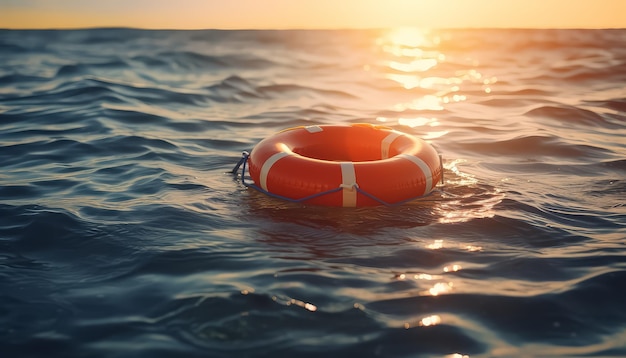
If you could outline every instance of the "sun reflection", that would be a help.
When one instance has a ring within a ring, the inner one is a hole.
[[[467,162],[463,159],[456,159],[446,163],[444,163],[444,169],[448,170],[453,172],[454,176],[457,179],[451,178],[447,178],[447,183],[462,186],[467,186],[472,185],[477,183],[479,181],[475,177],[469,174],[460,171],[457,165]]]
[[[309,311],[314,312],[318,309],[317,308],[315,305],[298,300],[294,299],[292,299],[286,303],[288,304],[286,305],[296,305],[300,307],[304,308]]]
[[[437,126],[440,124],[436,118],[417,117],[415,118],[399,118],[398,120],[398,124],[407,126],[413,128],[415,127],[428,125],[432,127]]]
[[[397,46],[385,46],[382,50],[393,55],[397,57],[421,57],[424,53],[425,52],[421,49],[417,48],[404,48]]]
[[[441,45],[441,39],[436,31],[427,30],[416,28],[399,28],[387,32],[377,40],[377,44],[383,53],[384,68],[388,70],[381,75],[390,80],[397,83],[399,87],[409,91],[419,89],[418,96],[414,98],[403,98],[400,103],[393,104],[390,108],[395,111],[401,112],[410,111],[442,111],[449,105],[468,100],[467,90],[474,92],[477,86],[486,94],[492,93],[494,84],[499,80],[494,76],[489,77],[484,75],[477,69],[478,63],[469,57],[471,69],[464,66],[456,70],[451,66],[439,66],[450,60],[452,64],[460,59],[449,59],[442,51],[446,48]],[[437,138],[447,133],[442,132],[434,134],[431,138]],[[418,126],[423,124],[412,124]]]
[[[464,247],[467,251],[471,252],[475,252],[482,251],[483,248],[481,246],[467,245]]]
[[[466,222],[475,219],[490,218],[494,217],[496,212],[493,208],[504,200],[505,195],[495,188],[492,192],[486,193],[487,198],[476,200],[471,200],[471,198],[466,198],[462,200],[454,200],[443,203],[435,209],[442,215],[439,220],[440,223],[457,223]],[[467,251],[479,251],[483,249],[480,247],[468,246]]]
[[[390,31],[385,38],[381,40],[387,43],[397,46],[413,47],[426,46],[439,43],[439,37],[432,37],[432,41],[429,35],[430,31],[428,30],[410,27],[404,27],[402,28],[397,28]]]
[[[400,74],[396,73],[390,73],[385,75],[386,78],[398,83],[404,88],[410,90],[415,88],[430,89],[439,91],[435,95],[435,97],[442,97],[451,92],[456,92],[460,90],[459,84],[463,84],[463,80],[459,78],[446,78],[433,76],[421,77],[415,74],[405,73]]]
[[[414,75],[408,74],[388,74],[386,77],[391,80],[396,82],[403,86],[403,88],[408,89],[413,89],[419,87],[421,81],[419,77]]]
[[[425,117],[417,117],[409,118],[401,117],[397,119],[397,123],[412,128],[428,126],[429,127],[437,127],[441,124],[438,119],[433,117],[429,118]],[[423,132],[422,137],[423,139],[428,140],[439,138],[449,133],[449,130],[443,130],[441,131],[429,131]],[[376,120],[380,122],[387,123],[393,123],[391,118],[383,117],[377,117]]]
[[[446,272],[456,272],[460,270],[461,270],[462,267],[460,265],[456,264],[448,266],[447,266],[443,268],[443,271]]]
[[[462,159],[458,159],[444,164],[444,169],[451,171],[454,175],[448,175],[446,179],[446,186],[451,195],[447,200],[443,200],[434,209],[440,216],[439,223],[455,223],[466,222],[473,219],[488,218],[494,217],[496,213],[494,208],[503,201],[505,195],[499,188],[478,185],[478,181],[473,175],[460,171],[457,165],[466,161]],[[469,251],[481,251],[482,247],[478,246],[466,245],[465,249]],[[455,190],[467,189],[473,187],[464,193],[459,193],[453,194]]]
[[[433,296],[437,296],[441,294],[449,293],[452,290],[453,284],[452,282],[443,283],[445,282],[439,282],[441,283],[436,283],[433,287],[428,290],[428,294],[432,295]]]
[[[432,58],[427,58],[425,59],[417,59],[409,63],[405,63],[393,61],[389,62],[389,67],[396,70],[403,72],[423,72],[428,70],[432,68],[438,64],[437,60]]]
[[[430,140],[434,139],[439,138],[449,133],[448,129],[443,131],[436,131],[428,132],[424,135],[421,137],[425,140]]]
[[[433,326],[441,323],[441,317],[437,315],[432,315],[422,319],[419,324],[421,325],[419,326]]]
[[[433,283],[431,287],[425,290],[420,292],[419,295],[424,296],[438,296],[444,294],[450,293],[453,289],[454,283],[449,281],[443,281],[444,275],[434,275],[423,273],[414,274],[410,276],[404,273],[399,273],[394,275],[394,279],[402,281],[411,279],[417,280],[430,281],[437,280],[438,282]],[[443,268],[443,272],[445,273],[458,271],[462,269],[461,265],[453,264]],[[443,241],[438,239],[436,245]]]
[[[434,95],[427,95],[422,97],[414,99],[413,101],[406,103],[401,103],[397,104],[392,108],[395,110],[401,112],[409,109],[414,110],[443,110],[443,107],[441,105],[441,99]]]
[[[422,273],[414,275],[414,279],[425,280],[431,280],[435,279],[435,276],[429,274]]]
[[[442,97],[442,101],[444,104],[448,104],[448,103],[465,101],[468,98],[464,95],[460,95],[456,94],[451,96],[446,96]]]
[[[443,248],[443,240],[433,240],[435,241],[431,244],[429,244],[426,246],[428,249],[432,249],[434,250]]]
[[[462,84],[463,80],[459,78],[453,77],[448,78],[431,76],[432,77],[425,77],[420,80],[420,87],[426,89],[434,89],[447,90],[447,92],[454,92],[459,90],[460,88],[458,85]]]

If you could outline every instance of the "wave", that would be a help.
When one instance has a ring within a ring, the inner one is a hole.
[[[103,69],[108,70],[121,70],[126,69],[131,67],[126,62],[119,60],[112,61],[99,63],[77,64],[65,65],[61,66],[57,71],[55,77],[61,77],[70,76],[91,74],[95,71]]]
[[[626,112],[626,98],[615,98],[613,99],[609,99],[597,101],[586,101],[586,103],[597,106],[599,108],[607,108],[621,112]],[[619,118],[624,119],[624,116],[620,116]]]
[[[220,71],[242,69],[265,69],[277,65],[276,61],[252,55],[210,55],[192,51],[170,51],[168,52],[160,52],[155,54],[134,56],[130,60],[141,67],[166,69],[170,71],[178,71],[182,70],[187,71]]]
[[[462,151],[472,151],[483,155],[490,156],[497,155],[509,157],[530,157],[529,160],[533,158],[548,158],[552,157],[565,158],[577,161],[593,158],[602,158],[611,152],[603,147],[579,144],[575,145],[554,136],[548,136],[530,135],[517,138],[485,142],[468,142],[458,145]]]
[[[26,82],[37,82],[41,83],[46,82],[50,79],[44,77],[30,75],[14,74],[9,74],[4,76],[0,77],[0,84],[9,85],[20,87],[19,84]]]
[[[26,95],[21,95],[7,96],[0,101],[8,104],[17,103],[24,105],[83,105],[97,101],[104,101],[114,103],[125,103],[125,99],[121,96],[119,96],[112,90],[107,82],[89,78],[84,78],[76,81],[66,82],[59,83],[54,89],[36,90]]]
[[[321,89],[312,87],[293,84],[256,85],[240,76],[232,75],[211,86],[204,88],[214,95],[210,99],[220,102],[246,102],[252,100],[257,100],[278,98],[307,96],[347,98],[352,99],[356,97],[351,94],[343,91]]]
[[[570,125],[575,125],[598,126],[609,129],[626,128],[625,123],[620,123],[609,120],[603,115],[587,109],[563,104],[557,105],[543,105],[536,108],[532,109],[524,114],[528,116],[548,119],[557,121],[569,126]]]

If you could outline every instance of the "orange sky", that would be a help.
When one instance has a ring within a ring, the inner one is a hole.
[[[555,28],[626,28],[626,0],[177,0],[67,0],[61,1],[39,0],[0,0],[0,28],[55,28],[122,27],[192,29],[215,28],[231,29],[235,28],[272,29],[297,28],[382,28],[412,26],[425,28],[476,27]]]

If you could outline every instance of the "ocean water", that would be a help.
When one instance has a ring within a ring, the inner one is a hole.
[[[122,28],[62,31],[0,31],[0,344],[2,357],[460,357],[626,357],[626,30],[476,30],[240,31],[147,31]],[[426,139],[443,155],[445,181],[432,196],[396,207],[330,208],[284,202],[247,188],[230,171],[244,152],[275,131],[294,126],[338,123],[379,123]]]

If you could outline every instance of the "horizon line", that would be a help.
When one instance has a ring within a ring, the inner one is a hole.
[[[509,27],[491,26],[470,26],[448,27],[431,27],[409,26],[369,27],[330,27],[326,28],[322,27],[287,27],[283,28],[279,27],[273,28],[248,28],[244,27],[222,28],[217,27],[197,28],[141,27],[129,26],[101,26],[75,27],[70,26],[66,27],[5,27],[0,27],[0,31],[38,31],[91,30],[107,30],[118,29],[156,31],[375,31],[406,28],[430,31],[435,30],[626,30],[626,27],[533,27],[513,26]]]

